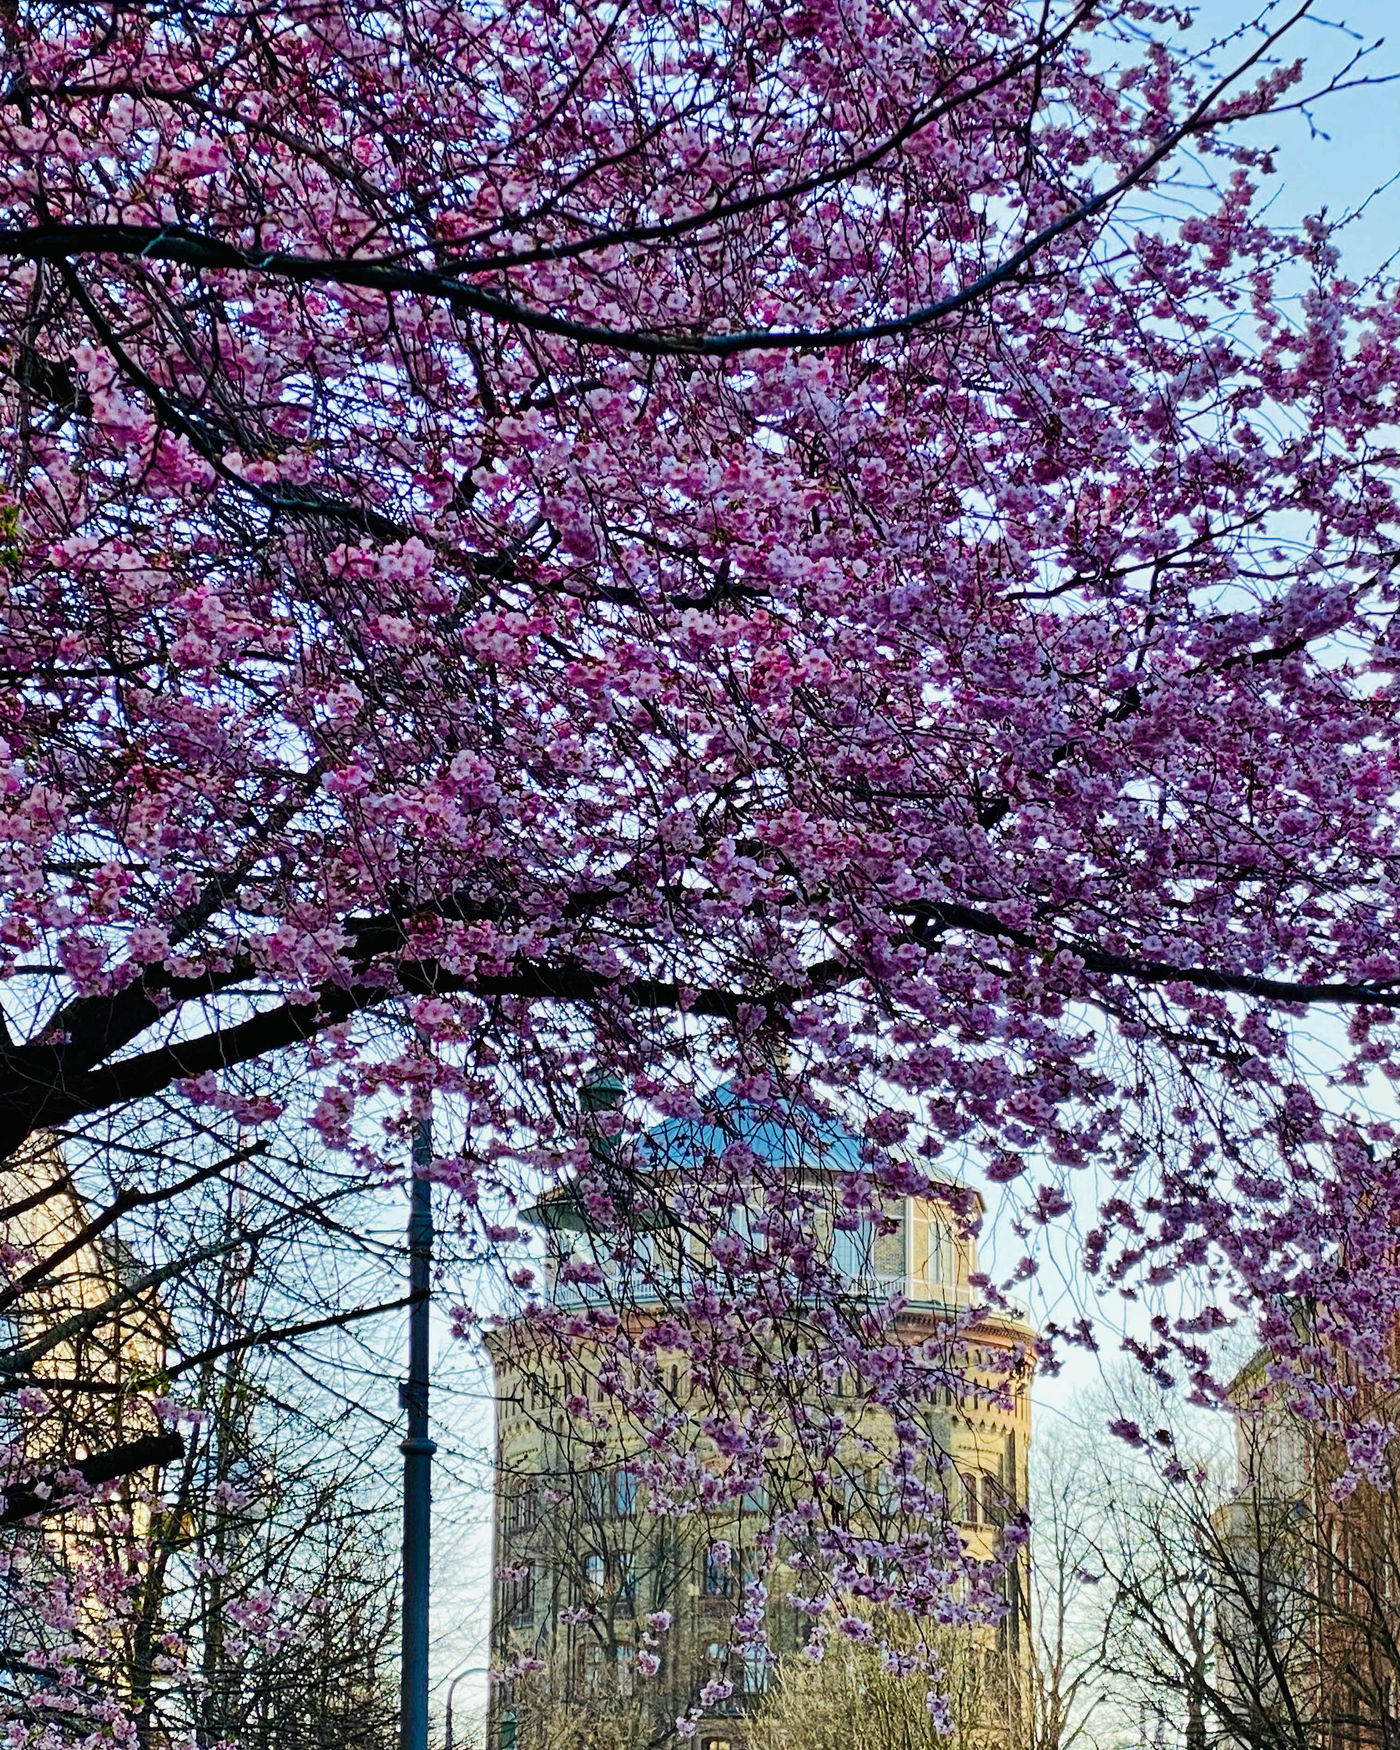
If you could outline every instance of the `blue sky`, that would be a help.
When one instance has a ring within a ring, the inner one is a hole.
[[[1307,112],[1272,117],[1249,130],[1250,138],[1278,146],[1279,185],[1271,211],[1278,221],[1291,223],[1324,207],[1335,217],[1358,208],[1375,189],[1400,172],[1400,80],[1395,83],[1356,87],[1317,101]],[[1349,79],[1400,76],[1400,0],[1315,0],[1316,11],[1290,31],[1280,58],[1306,57],[1311,71],[1299,91],[1314,91],[1358,49],[1369,50]],[[1338,241],[1353,275],[1371,273],[1400,249],[1400,183],[1373,198],[1362,214],[1347,225]],[[1220,29],[1228,20],[1253,16],[1257,9],[1234,0],[1206,0],[1202,15],[1212,28]],[[1295,8],[1278,6],[1275,17]]]

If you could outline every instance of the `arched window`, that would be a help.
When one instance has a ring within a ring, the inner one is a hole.
[[[534,1615],[534,1572],[532,1564],[522,1564],[502,1586],[502,1615],[511,1626],[524,1627],[532,1624]]]
[[[727,1559],[720,1556],[714,1549],[706,1552],[704,1579],[704,1595],[708,1597],[728,1597],[731,1589],[730,1567]]]
[[[522,1532],[533,1529],[538,1520],[539,1498],[537,1484],[534,1478],[523,1478],[516,1481],[507,1496],[504,1516],[507,1531]]]

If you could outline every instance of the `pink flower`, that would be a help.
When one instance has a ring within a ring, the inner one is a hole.
[[[877,1610],[964,1627],[999,1608],[975,1554],[1027,1547],[1018,1477],[1004,1525],[964,1538],[962,1487],[930,1433],[930,1410],[1023,1423],[1034,1375],[1104,1343],[1106,1293],[1129,1310],[1112,1341],[1198,1403],[1225,1402],[1221,1331],[1259,1337],[1266,1405],[1336,1451],[1324,1481],[1344,1493],[1394,1469],[1386,1404],[1400,1392],[1400,1127],[1381,1083],[1400,1077],[1400,615],[1395,608],[1397,300],[1329,217],[1277,226],[1263,141],[1303,75],[1284,43],[1230,65],[1199,140],[1199,65],[1165,5],[1079,9],[1076,30],[1044,29],[1036,0],[829,3],[708,9],[316,5],[123,10],[111,31],[72,8],[11,8],[6,48],[33,100],[0,113],[7,263],[5,489],[0,495],[0,979],[10,1147],[26,1173],[67,1135],[74,1197],[185,1180],[151,1255],[178,1326],[204,1272],[270,1272],[314,1245],[378,1251],[414,1167],[432,1183],[452,1330],[487,1344],[509,1405],[572,1448],[555,1509],[589,1476],[609,1528],[645,1510],[709,1540],[736,1650],[755,1643],[785,1562],[812,1624],[864,1640]],[[23,1694],[126,1750],[140,1722],[106,1679],[150,1559],[103,1521],[121,1572],[7,1576],[35,1645],[13,1648]],[[250,1661],[290,1646],[307,1612],[278,1598],[222,1625]],[[1028,1317],[1012,1298],[1064,1255],[1080,1264],[1082,1313]],[[21,1399],[5,1475],[28,1477],[61,1435]],[[327,1290],[326,1318],[352,1310],[350,1271],[255,1283],[274,1305]],[[1122,1417],[1109,1430],[1182,1480],[1172,1443]],[[19,1332],[54,1328],[53,1281],[8,1311]],[[231,1218],[276,1232],[211,1261],[205,1242]],[[1171,181],[1199,145],[1217,173],[1176,204]],[[1,1260],[13,1285],[41,1254],[26,1227]],[[23,1676],[35,1651],[67,1673],[50,1687]]]

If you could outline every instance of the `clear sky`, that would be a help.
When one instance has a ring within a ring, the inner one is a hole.
[[[1359,87],[1320,100],[1306,112],[1271,118],[1251,129],[1255,138],[1278,144],[1279,192],[1272,212],[1283,223],[1326,208],[1332,217],[1355,211],[1384,183],[1400,175],[1400,81]],[[1314,0],[1318,13],[1303,20],[1289,36],[1285,59],[1304,55],[1311,69],[1300,91],[1316,90],[1358,50],[1367,50],[1349,80],[1400,76],[1400,0]],[[1371,273],[1400,250],[1400,184],[1375,196],[1338,239],[1353,274]],[[1207,0],[1203,14],[1217,29],[1227,16],[1249,17],[1257,10],[1234,0]],[[1276,17],[1296,7],[1279,7]]]

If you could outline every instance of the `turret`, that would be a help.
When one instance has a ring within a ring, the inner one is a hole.
[[[622,1217],[602,1226],[590,1219],[576,1183],[560,1184],[523,1214],[545,1237],[545,1294],[559,1306],[609,1299],[640,1306],[669,1298],[704,1276],[724,1274],[708,1244],[681,1229],[669,1210],[669,1187],[740,1141],[760,1160],[756,1183],[727,1213],[727,1231],[754,1245],[765,1205],[789,1192],[815,1230],[813,1235],[828,1269],[850,1294],[882,1299],[900,1295],[913,1307],[967,1308],[974,1302],[970,1279],[977,1271],[976,1241],[966,1213],[982,1214],[982,1198],[947,1181],[945,1193],[886,1198],[881,1216],[845,1226],[843,1182],[863,1167],[858,1140],[841,1126],[805,1114],[802,1128],[782,1126],[723,1087],[714,1096],[719,1119],[671,1119],[645,1133],[629,1166],[608,1162],[605,1171],[634,1186]],[[582,1089],[581,1104],[587,1117],[618,1108],[624,1093],[620,1083],[606,1079]],[[601,1156],[611,1149],[611,1138],[596,1137],[592,1147]],[[625,1200],[615,1192],[614,1209]]]

